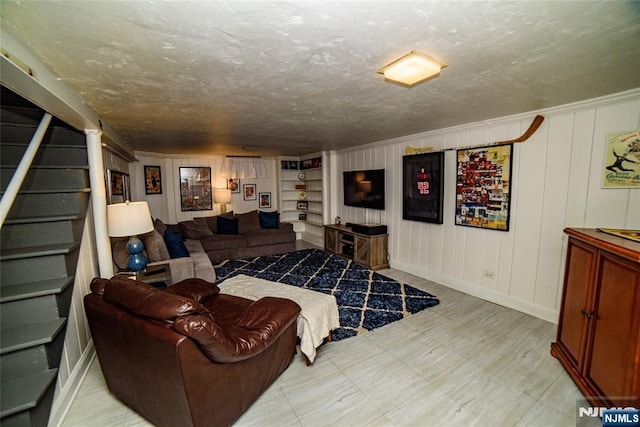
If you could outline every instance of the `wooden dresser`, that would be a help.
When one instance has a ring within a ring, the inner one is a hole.
[[[569,237],[559,322],[556,342],[551,344],[551,354],[558,359],[583,393],[594,406],[640,406],[640,243],[614,236],[592,229],[566,228],[565,232]]]

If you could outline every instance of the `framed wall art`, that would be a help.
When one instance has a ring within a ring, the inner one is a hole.
[[[257,200],[256,188],[256,184],[244,184],[243,187],[243,196],[244,200],[250,201],[253,200]]]
[[[507,144],[457,150],[456,208],[455,219],[455,225],[469,226],[504,231],[509,231],[511,179],[511,172],[513,144]]]
[[[149,195],[152,194],[162,194],[161,171],[160,166],[148,166],[144,165],[145,189],[145,194]]]
[[[259,207],[262,208],[271,208],[271,192],[263,192],[259,193]]]
[[[403,156],[403,219],[440,224],[443,223],[444,160],[444,152],[432,152],[422,154]]]
[[[107,200],[108,204],[118,203],[122,203],[131,198],[130,182],[129,175],[123,172],[111,169],[107,169],[107,181],[106,185],[107,195]]]
[[[189,211],[212,210],[213,206],[212,201],[212,194],[211,171],[211,167],[179,167],[180,185],[181,211]]]
[[[640,130],[633,132],[621,133],[608,135],[606,146],[603,174],[603,188],[640,188]]]
[[[233,178],[229,178],[227,181],[227,188],[232,191],[230,192],[233,193],[240,193],[240,188],[239,179]]]

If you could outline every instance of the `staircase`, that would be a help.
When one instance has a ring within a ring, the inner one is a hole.
[[[0,423],[3,427],[18,426],[46,426],[49,418],[63,346],[84,221],[89,199],[89,177],[85,135],[54,118],[51,123],[16,199],[0,232]],[[2,86],[0,124],[0,192],[3,194],[44,112]]]

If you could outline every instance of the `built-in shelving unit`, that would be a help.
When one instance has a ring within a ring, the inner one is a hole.
[[[299,194],[301,190],[295,187],[305,183],[299,177],[300,171],[298,168],[300,159],[291,157],[292,158],[278,158],[279,185],[280,195],[279,199],[280,203],[279,212],[280,210],[280,220],[284,222],[289,222],[293,224],[297,239],[301,239],[304,228],[304,222],[299,219],[300,212],[297,208],[297,203],[299,199]],[[286,163],[286,169],[283,169],[284,166]]]
[[[324,186],[323,158],[321,153],[300,158],[288,157],[278,157],[279,175],[281,220],[293,223],[298,238],[322,246],[324,238],[323,226],[325,222],[323,184]]]

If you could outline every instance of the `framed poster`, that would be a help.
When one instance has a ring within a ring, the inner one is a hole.
[[[263,192],[259,193],[259,207],[262,208],[271,208],[271,192]]]
[[[440,224],[443,223],[444,164],[444,152],[431,152],[422,154],[403,156],[403,219]]]
[[[144,166],[145,186],[145,194],[162,194],[161,171],[160,166]]]
[[[256,189],[256,184],[244,184],[243,187],[243,196],[244,200],[257,200]]]
[[[129,174],[123,172],[111,169],[107,169],[107,183],[106,183],[107,199],[108,204],[118,203],[122,203],[130,199],[131,195]]]
[[[509,231],[511,172],[513,144],[491,146],[457,150],[456,209],[455,224],[504,231]]]
[[[212,210],[213,206],[212,201],[212,194],[211,171],[211,167],[179,167],[180,185],[181,211],[189,211]]]
[[[239,179],[229,178],[227,181],[227,188],[232,191],[230,192],[233,193],[240,193],[240,190]]]
[[[607,139],[604,164],[602,188],[640,188],[640,130],[638,131],[608,135]]]

